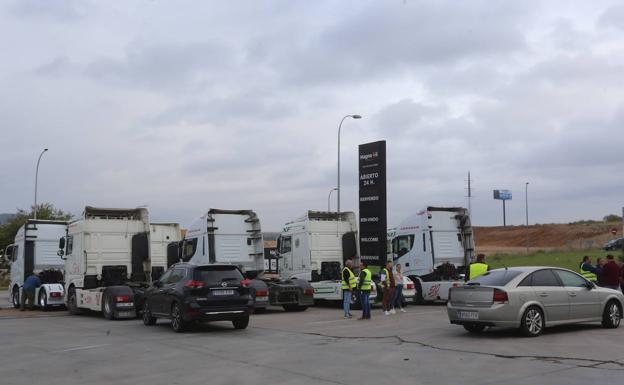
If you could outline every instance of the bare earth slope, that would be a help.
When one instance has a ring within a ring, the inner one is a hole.
[[[565,250],[596,249],[601,248],[603,244],[614,237],[610,232],[613,227],[619,231],[615,237],[622,237],[622,223],[593,222],[595,223],[571,224],[555,224],[533,225],[528,227],[528,238],[529,246],[532,251],[539,250]],[[527,228],[524,226],[474,227],[477,251],[486,253],[497,252],[508,252],[512,253],[526,248],[527,236]]]

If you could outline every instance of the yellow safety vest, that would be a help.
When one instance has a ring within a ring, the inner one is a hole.
[[[581,263],[580,266],[580,272],[583,277],[588,280],[592,282],[596,282],[598,281],[597,276],[596,274],[590,271],[586,270],[583,269],[583,263]]]
[[[478,262],[470,265],[469,270],[469,279],[473,279],[477,277],[485,274],[488,270],[488,265],[484,263],[480,263]]]
[[[346,267],[345,266],[343,270],[342,281],[342,289],[345,290],[350,290],[356,287],[356,279],[354,274],[350,268]],[[344,271],[347,270],[349,275],[349,280],[348,282],[344,280]]]
[[[361,271],[365,273],[365,275],[360,288],[361,291],[371,291],[372,273],[366,268]]]
[[[383,270],[385,273],[385,279],[382,283],[384,284],[384,287],[390,287],[390,273],[387,268],[383,268]]]

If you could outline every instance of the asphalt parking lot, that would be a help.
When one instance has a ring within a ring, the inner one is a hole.
[[[597,325],[579,325],[549,329],[539,338],[525,338],[510,330],[491,330],[479,336],[468,335],[462,328],[448,323],[444,305],[407,307],[408,313],[385,316],[376,308],[371,321],[343,320],[340,308],[316,307],[300,313],[286,313],[277,309],[253,316],[248,330],[234,330],[229,322],[221,322],[199,326],[184,334],[173,334],[167,321],[160,320],[156,326],[146,328],[140,320],[106,321],[98,315],[70,316],[66,311],[40,312],[22,312],[6,308],[6,296],[0,295],[4,309],[0,310],[0,350],[3,358],[0,365],[0,382],[7,385],[30,384],[138,384],[434,384],[556,384],[621,383],[624,372],[624,329],[606,330]]]

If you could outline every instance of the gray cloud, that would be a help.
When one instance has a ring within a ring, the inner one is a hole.
[[[66,22],[73,21],[84,18],[91,9],[90,1],[74,0],[42,1],[34,0],[20,0],[15,2],[9,7],[14,15],[27,18],[36,18],[47,19],[59,22]]]
[[[522,222],[524,181],[530,181],[531,221],[550,222],[602,216],[619,210],[624,182],[616,176],[623,166],[621,158],[624,91],[621,82],[624,38],[617,32],[617,9],[598,3],[592,13],[568,2],[564,19],[557,4],[492,2],[312,2],[308,3],[259,2],[241,7],[229,4],[195,4],[193,11],[166,2],[124,3],[113,8],[104,3],[68,3],[37,7],[28,1],[21,12],[12,6],[0,13],[0,36],[17,38],[18,44],[7,44],[6,56],[16,59],[0,63],[0,86],[9,92],[0,93],[0,118],[5,146],[0,156],[3,187],[2,212],[30,205],[35,160],[41,148],[49,147],[40,171],[40,198],[77,213],[85,204],[120,206],[150,205],[153,218],[187,223],[207,207],[256,208],[267,229],[274,229],[308,209],[326,209],[328,192],[336,183],[336,138],[338,122],[346,113],[361,113],[365,119],[345,121],[342,137],[342,208],[357,210],[357,144],[386,138],[388,147],[388,207],[391,226],[426,204],[463,205],[467,170],[472,172],[475,197],[473,204],[476,224],[498,224],[501,209],[491,196],[492,188],[510,188],[516,194],[508,207],[511,223]],[[74,22],[88,15],[90,23]]]

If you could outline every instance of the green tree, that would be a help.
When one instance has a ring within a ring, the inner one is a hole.
[[[622,221],[622,217],[615,214],[611,214],[603,217],[603,221],[608,222],[618,222]]]
[[[29,212],[19,208],[16,216],[6,223],[0,226],[0,253],[3,253],[6,247],[13,242],[16,234],[19,229],[28,219],[34,217],[32,215],[34,206],[31,206],[31,211]],[[71,219],[72,215],[59,209],[57,209],[50,203],[37,204],[37,219],[46,220],[67,220]]]

